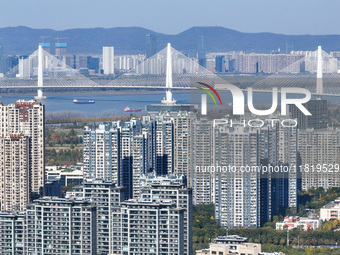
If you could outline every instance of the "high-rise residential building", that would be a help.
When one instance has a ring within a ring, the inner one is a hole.
[[[26,217],[25,213],[0,213],[0,253],[4,255],[22,255],[26,254],[25,251],[25,222]]]
[[[184,250],[186,241],[183,230],[184,222],[184,213],[185,209],[177,207],[175,201],[158,201],[156,202],[140,200],[128,200],[122,203],[121,207],[117,208],[113,215],[114,220],[113,225],[114,238],[113,253],[126,255],[139,254],[157,255],[166,254],[187,254]]]
[[[140,131],[136,129],[138,129],[140,122],[133,119],[124,123],[121,128],[121,161],[122,159],[121,168],[121,179],[122,179],[121,183],[124,188],[125,199],[129,199],[133,197],[133,178],[134,180],[133,173],[134,175],[133,169],[133,165],[134,161],[133,156],[133,148],[137,148],[140,143],[136,142],[135,147],[133,146],[134,138]],[[139,174],[141,170],[135,169],[135,174]],[[137,164],[138,159],[136,159],[135,162]]]
[[[124,198],[123,187],[119,187],[115,185],[115,183],[97,179],[95,180],[85,181],[82,186],[78,186],[71,192],[67,192],[67,197],[72,198],[81,199],[85,199],[97,207],[97,224],[96,222],[97,229],[97,238],[96,242],[97,246],[97,254],[112,254],[114,249],[113,240],[114,235],[113,231],[112,224],[114,220],[113,216],[114,210],[113,208],[120,205]]]
[[[51,44],[49,43],[43,42],[38,44],[40,45],[38,46],[42,46],[43,50],[49,53],[51,53]]]
[[[55,44],[55,54],[57,57],[60,56],[65,56],[67,53],[67,43],[62,43],[58,42],[56,43]]]
[[[0,150],[4,153],[0,156],[1,172],[0,176],[2,185],[2,192],[0,196],[1,200],[1,210],[4,211],[17,211],[15,210],[23,211],[28,203],[30,198],[30,183],[29,174],[30,170],[29,157],[30,152],[29,145],[29,137],[19,134],[15,135],[13,134],[8,137],[0,139]]]
[[[213,175],[209,170],[213,164],[213,143],[212,122],[207,119],[202,118],[198,120],[194,123],[194,132],[193,165],[194,169],[193,174],[193,200],[194,204],[208,204],[212,203]]]
[[[308,116],[303,114],[295,105],[289,105],[289,108],[290,116],[297,119],[299,129],[308,129],[306,128],[312,129],[310,128],[317,129],[325,129],[327,128],[327,124],[329,119],[328,114],[327,100],[323,100],[319,99],[321,100],[312,100],[308,101],[304,106],[308,109],[308,111],[312,114]]]
[[[150,119],[150,122],[147,126],[147,131],[149,135],[149,158],[151,166],[152,171],[159,175],[165,175],[172,172],[174,164],[174,129],[173,122],[163,116],[157,116]]]
[[[108,181],[114,181],[119,185],[121,180],[120,176],[121,166],[121,142],[120,135],[121,135],[118,122],[117,125],[105,125],[101,124],[98,128],[91,129],[90,127],[84,127],[83,134],[83,167],[84,179],[102,179]]]
[[[142,128],[139,120],[133,119],[129,121],[119,122],[112,122],[111,124],[101,125],[96,129],[84,128],[83,137],[83,158],[84,180],[91,179],[102,179],[115,182],[119,186],[125,186],[125,198],[128,199],[133,197],[134,172],[136,174],[135,183],[140,173],[144,173],[146,165],[145,158],[147,157],[137,153],[141,152],[146,153],[147,135],[142,133]]]
[[[132,147],[132,173],[133,177],[132,183],[133,189],[133,193],[132,197],[136,199],[139,197],[140,183],[140,177],[147,172],[147,161],[148,157],[147,154],[148,134],[146,133],[142,133],[144,134],[134,136],[133,138]]]
[[[140,193],[140,197],[142,201],[156,202],[169,201],[175,202],[177,209],[184,209],[184,222],[181,226],[183,227],[184,235],[183,239],[184,251],[182,254],[188,255],[192,254],[192,193],[192,189],[186,187],[185,182],[186,184],[185,176],[182,176],[182,181],[179,181],[177,177],[169,176],[169,178],[160,177],[152,178],[152,180],[147,181],[146,185],[142,186]]]
[[[144,54],[141,54],[137,55],[124,55],[115,57],[115,68],[122,71],[125,71],[134,69],[145,60],[145,56]]]
[[[17,77],[22,78],[30,78],[30,63],[27,58],[21,57],[19,59],[18,71]]]
[[[314,71],[315,66],[306,64],[305,58],[306,54],[302,52],[297,52],[289,54],[283,54],[279,53],[271,54],[246,53],[241,51],[241,52],[210,53],[208,53],[206,61],[207,65],[207,69],[212,71],[215,69],[216,72],[226,72],[221,69],[222,57],[225,60],[224,69],[225,70],[242,73],[276,73],[280,71],[287,73],[302,73],[306,71]]]
[[[186,175],[188,179],[188,186],[192,187],[194,182],[193,177],[193,156],[194,142],[193,138],[194,138],[193,132],[194,128],[194,123],[197,118],[195,113],[190,112],[181,112],[177,115],[172,118],[174,125],[174,166],[173,173],[180,175]]]
[[[103,49],[103,73],[106,75],[113,75],[114,73],[114,47],[112,46],[104,46]]]
[[[255,227],[259,226],[259,221],[258,206],[259,200],[257,195],[258,189],[258,172],[250,172],[241,171],[241,167],[246,166],[259,166],[259,157],[257,148],[258,144],[257,135],[257,131],[249,131],[242,127],[238,127],[234,129],[223,129],[226,128],[222,125],[214,127],[214,138],[215,152],[214,161],[215,169],[231,166],[234,168],[233,171],[220,171],[216,172],[215,181],[215,192],[214,196],[215,210],[215,215],[216,219],[220,220],[222,226],[227,228],[240,227]]]
[[[327,100],[323,100],[319,99],[321,100],[311,100],[306,103],[306,107],[310,112],[312,115],[307,117],[308,128],[321,129],[326,129],[329,118],[328,117],[328,111]]]
[[[184,175],[180,177],[175,175],[163,176],[156,176],[155,173],[141,176],[140,193],[140,198],[123,202],[123,187],[117,187],[112,183],[101,180],[93,180],[86,182],[81,186],[76,187],[73,191],[67,193],[67,198],[80,199],[85,199],[97,207],[97,254],[139,254],[142,252],[148,254],[188,254],[184,251],[191,250],[191,240],[192,195],[191,190],[186,188],[186,179]]]
[[[204,39],[204,36],[199,36],[198,41],[197,50],[198,64],[203,67],[206,68],[206,47]]]
[[[88,69],[93,70],[95,74],[98,74],[99,70],[99,57],[97,57],[87,56],[86,63],[87,61],[86,65]]]
[[[236,227],[257,227],[270,220],[273,214],[277,214],[279,209],[283,207],[297,207],[297,193],[300,188],[299,175],[295,168],[299,164],[297,146],[297,132],[296,128],[284,128],[278,125],[266,128],[253,128],[245,127],[241,125],[232,127],[227,126],[223,120],[215,120],[213,130],[214,147],[213,166],[214,171],[209,172],[215,176],[213,193],[216,213],[215,214],[216,218],[220,220],[223,227],[231,228]],[[272,173],[268,170],[274,167],[279,170]]]
[[[48,255],[75,254],[90,254],[94,255],[98,254],[96,249],[97,245],[97,225],[96,227],[97,212],[96,207],[92,205],[87,201],[81,200],[46,198],[35,200],[33,204],[28,205],[26,213],[27,213],[26,226],[27,231],[26,250],[26,254],[31,255],[35,254]]]
[[[226,70],[225,60],[225,56],[223,55],[216,55],[215,60],[215,72],[222,73],[224,73]]]
[[[302,175],[302,189],[307,190],[313,187],[315,188],[322,187],[326,190],[331,187],[340,187],[340,178],[335,166],[340,164],[340,129],[332,130],[320,130],[308,129],[306,130],[300,130],[298,134],[298,145],[299,155],[301,158],[301,164],[300,171]]]
[[[0,49],[0,74],[3,75],[11,71],[12,69],[13,68],[18,65],[19,59],[17,56],[3,56],[1,52],[2,52],[2,46]]]
[[[43,194],[44,180],[44,107],[40,102],[19,100],[14,104],[5,105],[0,104],[1,121],[0,122],[1,127],[0,132],[0,148],[1,152],[0,161],[0,181],[1,185],[0,200],[2,211],[24,211],[29,200]]]
[[[188,186],[192,188],[193,180],[193,167],[194,131],[194,124],[197,119],[197,105],[192,105],[176,104],[174,105],[158,104],[148,105],[147,108],[148,113],[152,119],[158,120],[163,123],[163,132],[158,128],[159,133],[156,140],[162,149],[156,153],[156,157],[159,159],[166,157],[168,162],[167,173],[174,173],[180,175],[186,175],[188,179]],[[168,168],[173,165],[172,169]],[[157,171],[161,175],[166,173],[160,173]]]
[[[146,58],[150,58],[151,57],[157,53],[157,39],[156,35],[152,34],[147,34],[145,40],[146,38]]]

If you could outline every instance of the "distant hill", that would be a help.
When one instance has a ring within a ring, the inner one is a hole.
[[[294,50],[316,50],[318,45],[322,45],[323,49],[327,51],[340,51],[340,35],[288,35],[268,33],[244,33],[222,27],[193,27],[183,32],[176,35],[168,35],[154,32],[145,28],[137,27],[121,27],[105,29],[106,28],[72,29],[58,31],[50,29],[35,29],[21,26],[15,27],[0,28],[0,46],[3,46],[3,54],[18,54],[22,55],[29,54],[36,50],[38,43],[42,41],[41,36],[45,36],[44,41],[54,44],[59,38],[60,42],[68,42],[68,52],[74,54],[101,54],[102,50],[102,46],[109,45],[115,46],[115,54],[136,54],[145,52],[145,35],[152,33],[157,36],[157,48],[159,50],[165,47],[167,42],[171,42],[173,47],[186,54],[195,55],[198,49],[199,39],[203,35],[205,48],[205,52],[222,52],[235,50],[236,51],[241,50],[255,52],[269,53],[279,48],[285,53],[286,43],[294,42]]]

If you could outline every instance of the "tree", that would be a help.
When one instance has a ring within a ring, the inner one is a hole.
[[[50,137],[51,142],[55,144],[56,144],[60,143],[61,139],[61,138],[60,134],[56,133],[52,133]]]
[[[76,135],[75,130],[72,128],[69,133],[68,136],[69,137],[75,137]]]

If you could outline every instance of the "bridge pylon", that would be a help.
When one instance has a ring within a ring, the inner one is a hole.
[[[43,96],[43,50],[41,45],[39,45],[38,54],[38,83],[37,96],[34,97],[34,99],[39,100],[46,99],[46,96]]]

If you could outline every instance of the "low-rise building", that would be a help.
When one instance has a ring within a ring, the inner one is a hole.
[[[339,220],[340,218],[340,197],[335,200],[336,201],[331,202],[324,206],[320,209],[320,219],[323,220]]]
[[[74,167],[70,169],[72,170],[58,169],[55,166],[51,167],[46,167],[46,172],[45,170],[46,176],[46,181],[57,180],[59,181],[61,186],[67,186],[73,183],[74,184],[81,184],[83,181],[83,172],[82,168],[79,169]]]
[[[222,236],[215,239],[214,239],[213,243],[210,243],[210,248],[196,251],[196,255],[226,255],[230,254],[259,255],[261,252],[261,244],[255,243],[248,243],[246,242],[247,238],[238,236],[239,235],[233,235],[229,236]]]
[[[287,216],[289,217],[285,217],[283,222],[277,222],[276,225],[276,230],[282,230],[286,229],[290,230],[296,228],[301,228],[305,231],[309,230],[310,229],[314,230],[318,228],[321,224],[321,220],[317,218],[307,218],[296,216]]]

